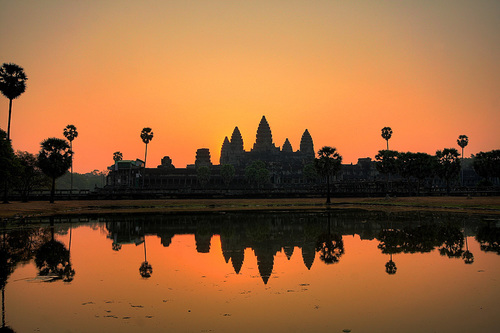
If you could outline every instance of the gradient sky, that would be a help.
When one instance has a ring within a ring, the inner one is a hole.
[[[294,150],[298,149],[302,133],[307,127],[313,138],[316,150],[325,145],[336,147],[347,163],[355,163],[359,157],[373,157],[386,145],[380,134],[382,126],[391,126],[394,132],[389,147],[394,150],[434,153],[438,148],[457,147],[456,140],[461,133],[470,136],[465,155],[500,148],[500,1],[421,0],[417,1],[136,1],[20,1],[0,0],[0,62],[13,62],[23,67],[28,76],[27,89],[13,104],[11,131],[14,149],[38,153],[42,139],[61,136],[65,125],[74,124],[80,134],[74,142],[76,172],[103,170],[112,163],[113,152],[121,151],[125,159],[144,158],[144,145],[139,137],[142,127],[153,127],[154,138],[148,147],[148,167],[155,167],[166,154],[177,168],[193,163],[197,148],[210,148],[213,164],[218,164],[222,141],[238,126],[243,136],[245,150],[252,149],[259,120],[265,114],[272,129],[274,143],[280,147],[288,137]],[[7,129],[8,99],[0,97],[0,128]]]

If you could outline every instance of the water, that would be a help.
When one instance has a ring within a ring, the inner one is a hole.
[[[60,218],[3,232],[0,261],[3,308],[3,325],[19,332],[191,332],[495,332],[499,324],[500,296],[500,220],[494,216],[476,216],[436,213],[387,213],[343,210],[326,212],[181,214],[177,215],[123,216]]]

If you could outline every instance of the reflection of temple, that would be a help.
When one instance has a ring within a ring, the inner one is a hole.
[[[392,213],[388,215],[382,212],[351,210],[332,210],[331,213],[312,214],[304,212],[258,213],[227,212],[223,214],[215,213],[147,216],[137,219],[129,218],[125,219],[117,217],[115,223],[111,217],[106,224],[108,237],[116,242],[136,244],[142,240],[143,235],[157,235],[165,247],[169,246],[174,235],[194,235],[197,253],[209,253],[212,235],[220,235],[222,255],[226,263],[230,262],[235,273],[239,274],[244,266],[245,250],[251,249],[256,256],[259,274],[266,285],[273,273],[275,256],[281,251],[289,259],[294,255],[300,255],[306,269],[311,269],[315,261],[318,241],[326,234],[338,237],[358,235],[362,239],[378,239],[381,252],[387,254],[426,252],[443,248],[454,249],[456,253],[462,253],[463,244],[462,221],[453,215],[419,212]],[[489,249],[498,243],[499,228],[482,226],[476,238]],[[474,230],[468,230],[468,235],[474,234]]]

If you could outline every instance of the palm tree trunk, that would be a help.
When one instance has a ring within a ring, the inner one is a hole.
[[[461,163],[461,184],[462,188],[464,186],[463,171],[463,160],[464,152],[464,148],[462,147]]]
[[[11,117],[12,101],[12,99],[9,99],[9,110],[8,123],[7,136],[7,140],[10,140],[10,131]]]
[[[70,184],[70,199],[72,195],[73,183],[73,154],[71,157],[71,167]],[[70,141],[70,148],[71,152],[73,152],[72,145],[72,141]]]
[[[389,150],[388,140],[386,140],[387,146],[387,150]]]
[[[147,144],[146,142],[145,153],[144,167],[143,178],[143,182],[142,187],[144,187],[145,181],[146,166],[147,156]]]
[[[52,179],[52,184],[50,196],[50,203],[54,203],[55,191],[55,185],[56,187],[55,183],[56,179],[54,176]]]

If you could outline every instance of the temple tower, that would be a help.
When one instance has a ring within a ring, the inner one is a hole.
[[[270,127],[264,115],[259,124],[257,131],[256,137],[256,141],[253,147],[252,151],[261,152],[272,151],[276,151],[277,149],[274,144],[272,140],[272,135]]]
[[[220,165],[229,163],[230,156],[231,144],[227,136],[226,136],[222,145],[221,150],[220,159],[219,163],[222,164]]]
[[[202,148],[197,150],[196,155],[195,165],[196,167],[205,166],[211,167],[212,166],[210,152],[208,148]]]
[[[307,129],[306,129],[302,136],[300,144],[300,152],[309,158],[314,159],[315,155],[314,147],[312,138]]]
[[[287,153],[293,153],[293,150],[291,144],[288,139],[287,137],[282,147],[281,151]]]
[[[237,153],[243,152],[243,141],[242,136],[238,128],[239,127],[235,127],[231,137],[231,151]]]

